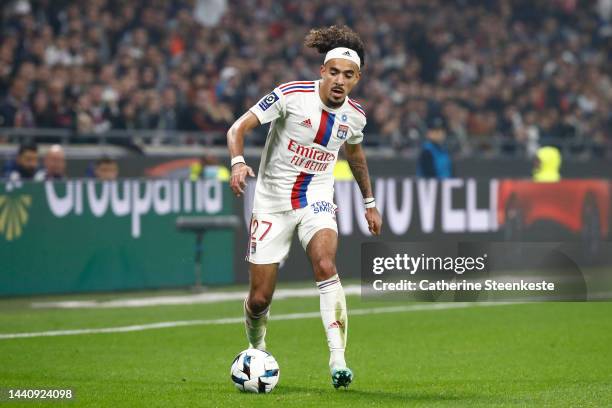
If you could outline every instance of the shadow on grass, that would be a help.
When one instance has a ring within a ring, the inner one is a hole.
[[[367,391],[354,388],[332,390],[334,389],[326,390],[319,388],[313,388],[285,385],[281,385],[273,392],[285,396],[290,396],[294,394],[320,396],[324,396],[328,398],[335,394],[340,396],[345,399],[354,397],[360,400],[364,399],[381,403],[394,403],[401,402],[406,403],[410,401],[450,401],[477,400],[482,396],[476,394],[452,392],[452,391],[444,392],[425,391],[411,390],[394,392],[384,391]]]

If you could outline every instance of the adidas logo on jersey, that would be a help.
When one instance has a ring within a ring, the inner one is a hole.
[[[300,125],[308,128],[312,128],[312,125],[310,119],[308,119],[310,118],[306,119],[300,123]]]
[[[350,57],[351,55],[349,51],[348,50],[346,51],[341,55],[345,55]]]

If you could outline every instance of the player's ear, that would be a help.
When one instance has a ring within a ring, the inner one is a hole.
[[[323,78],[325,71],[326,73],[326,68],[324,64],[323,63],[320,67],[320,72],[321,78]]]

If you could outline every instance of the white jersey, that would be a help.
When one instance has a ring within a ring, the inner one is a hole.
[[[319,94],[319,81],[298,81],[280,85],[249,110],[258,117],[260,124],[271,122],[260,164],[255,194],[253,213],[270,213],[302,208],[319,201],[333,202],[333,170],[338,157],[338,151],[345,141],[350,144],[361,143],[366,120],[365,113],[359,104],[347,97],[341,107],[333,110],[322,103]]]

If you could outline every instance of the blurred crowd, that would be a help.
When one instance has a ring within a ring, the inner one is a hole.
[[[39,151],[38,144],[31,142],[27,142],[20,145],[13,160],[5,161],[0,178],[4,178],[9,182],[32,181],[55,181],[64,180],[68,177],[66,155],[63,147],[57,144],[52,145],[46,149],[46,152]],[[102,156],[88,166],[84,176],[93,178],[104,181],[116,180],[119,176],[119,166],[117,160],[108,156]],[[42,157],[42,166],[40,163]]]
[[[408,149],[418,146],[427,129],[428,117],[441,117],[450,139],[464,152],[475,143],[489,144],[493,138],[535,146],[545,140],[568,140],[606,146],[612,142],[612,0],[350,0],[342,1],[202,0],[180,1],[158,0],[90,0],[83,2],[63,0],[15,0],[2,3],[0,42],[0,127],[72,128],[77,134],[105,132],[110,129],[140,129],[214,131],[223,133],[235,119],[278,84],[292,80],[317,78],[322,57],[301,45],[309,28],[344,23],[359,32],[366,45],[366,64],[355,96],[368,113],[366,143]],[[261,144],[266,135],[262,130],[250,140]]]

